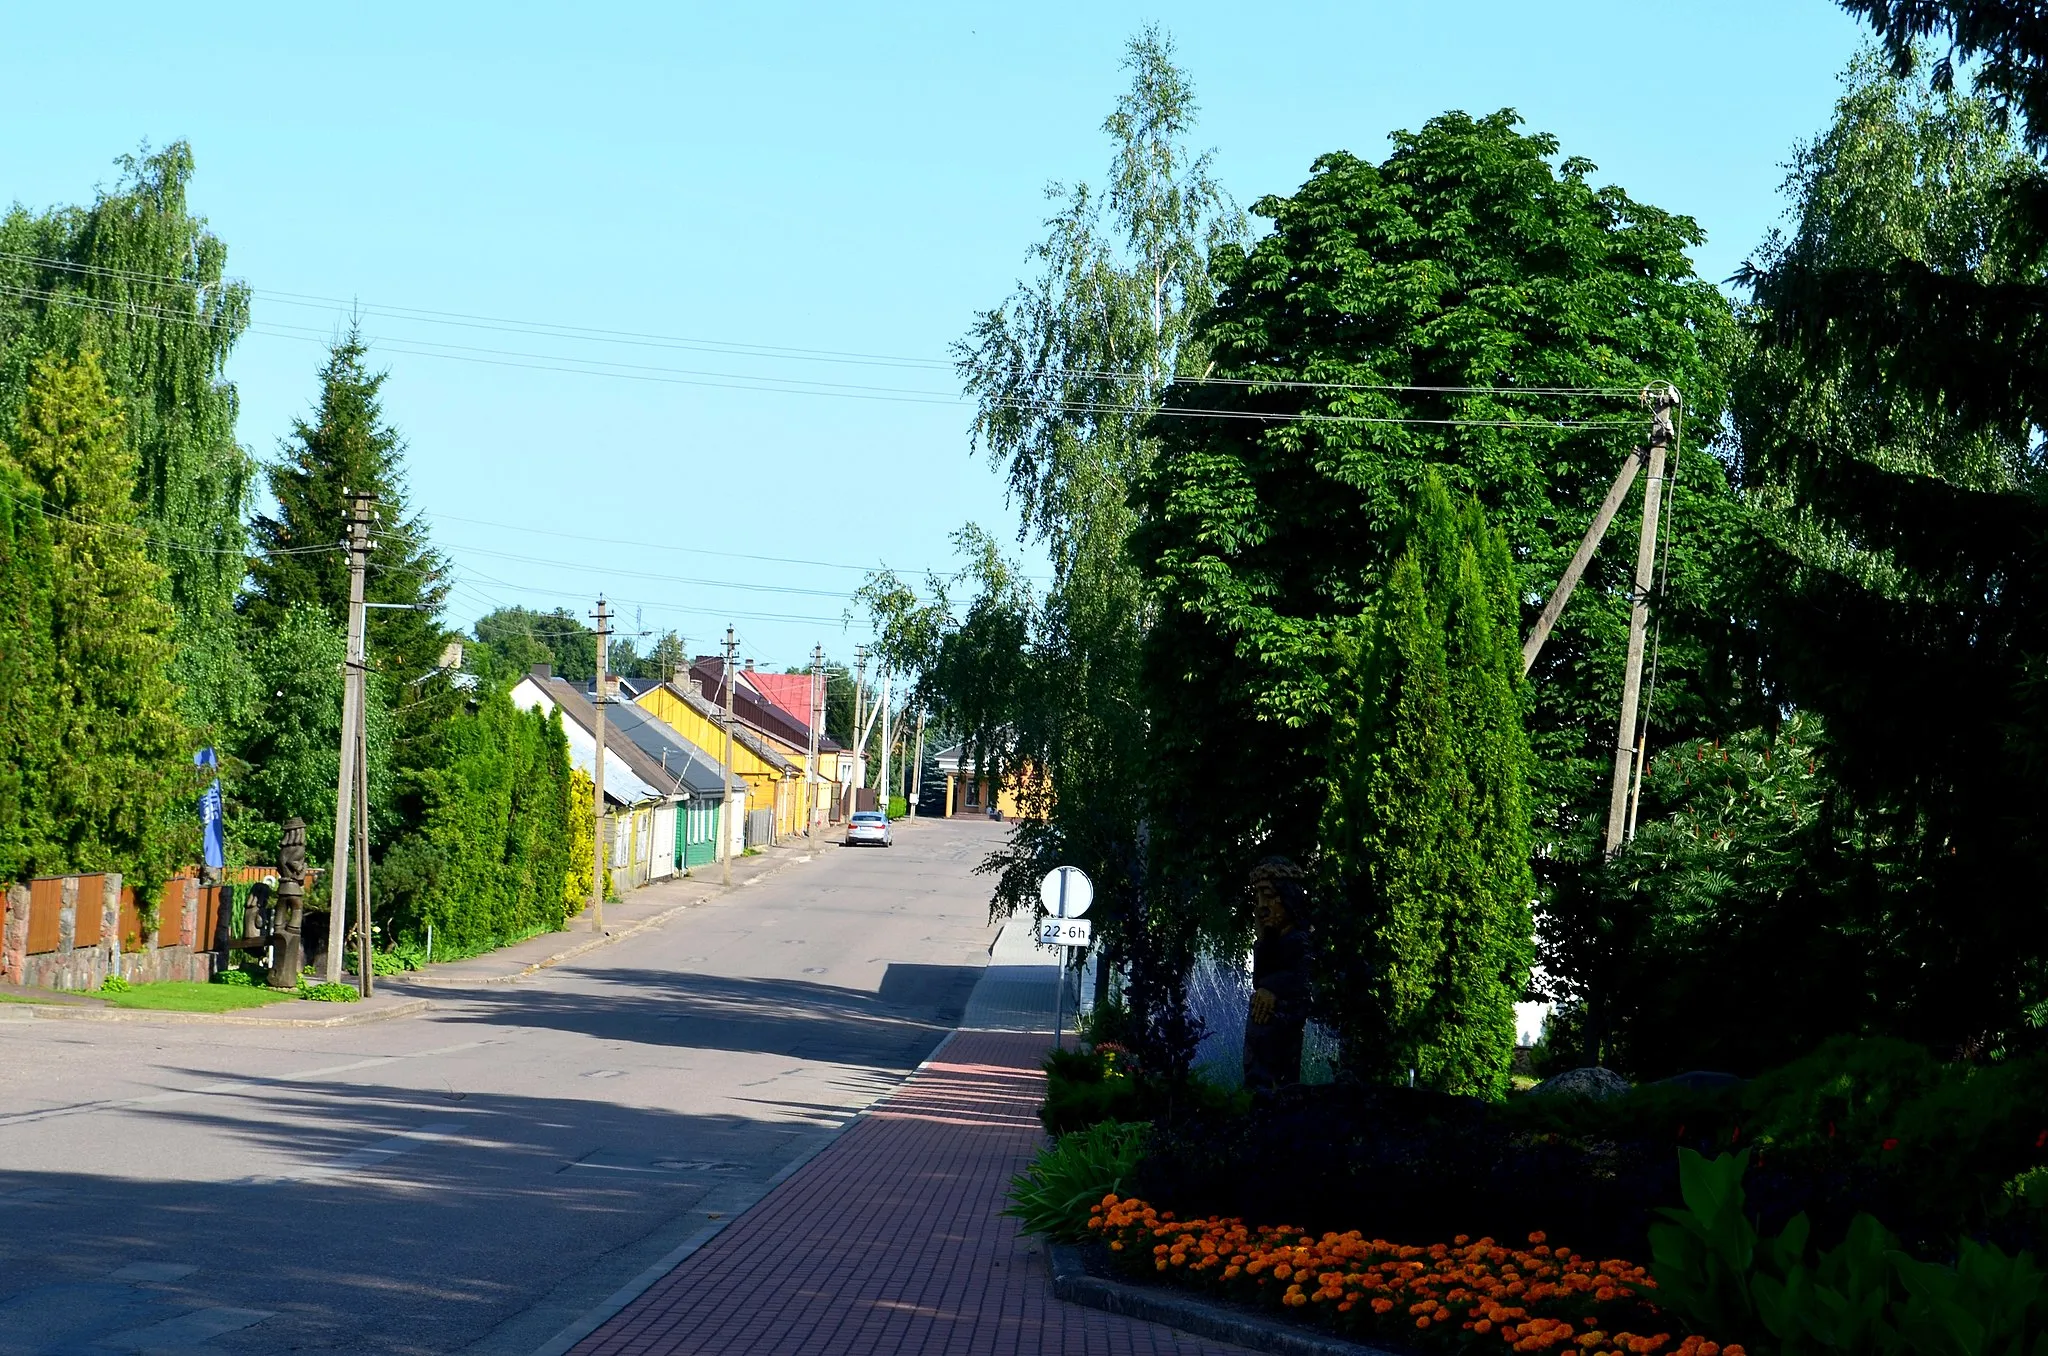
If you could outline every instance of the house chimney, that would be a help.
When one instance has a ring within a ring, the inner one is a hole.
[[[752,658],[748,658],[745,663],[745,671],[750,673],[754,671],[755,667],[755,662]]]

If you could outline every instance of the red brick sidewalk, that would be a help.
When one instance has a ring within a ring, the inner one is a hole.
[[[962,1031],[896,1093],[756,1206],[573,1349],[574,1356],[667,1356],[685,1353],[792,1356],[1010,1356],[1014,1354],[1225,1356],[1240,1349],[1056,1300],[1051,1294],[1042,1250],[1000,1212],[1007,1183],[1036,1149],[1044,1035]]]

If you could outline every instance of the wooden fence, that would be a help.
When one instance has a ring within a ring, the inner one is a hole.
[[[157,898],[153,926],[145,934],[142,902],[132,888],[105,873],[35,879],[4,891],[4,926],[0,926],[0,980],[47,987],[94,987],[110,973],[138,980],[209,977],[216,965],[211,957],[225,911],[231,907],[230,886],[253,884],[275,876],[275,868],[245,867],[226,873],[220,885],[200,886],[196,867],[166,880]]]

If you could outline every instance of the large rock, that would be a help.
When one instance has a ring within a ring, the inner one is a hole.
[[[1614,1071],[1597,1065],[1570,1070],[1543,1081],[1529,1090],[1528,1096],[1569,1095],[1596,1101],[1608,1100],[1628,1093],[1632,1086],[1628,1080]]]

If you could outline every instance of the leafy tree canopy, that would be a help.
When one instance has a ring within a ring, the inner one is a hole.
[[[163,569],[178,628],[174,665],[186,717],[204,730],[232,730],[250,693],[230,607],[244,579],[245,515],[253,482],[254,459],[235,441],[238,393],[224,375],[227,359],[249,320],[249,289],[224,277],[226,247],[187,206],[195,159],[186,142],[119,158],[120,180],[92,204],[35,214],[17,206],[0,219],[0,428],[12,428],[42,356],[76,359],[91,351],[123,410],[123,431],[134,468],[133,482],[148,555]]]
[[[595,633],[577,615],[562,607],[546,613],[520,607],[501,607],[479,618],[473,629],[478,640],[491,649],[512,673],[524,673],[537,663],[548,663],[555,674],[580,683],[595,677]]]
[[[1224,251],[1215,266],[1226,287],[1199,332],[1213,365],[1206,379],[1175,383],[1155,424],[1162,450],[1144,484],[1135,550],[1160,602],[1145,658],[1163,817],[1190,878],[1233,880],[1250,854],[1268,847],[1306,856],[1314,847],[1314,789],[1331,716],[1330,684],[1345,629],[1386,583],[1403,511],[1432,466],[1455,495],[1475,495],[1509,542],[1525,612],[1549,593],[1621,462],[1648,430],[1636,397],[1651,382],[1673,382],[1686,400],[1654,716],[1661,731],[1720,721],[1734,698],[1719,563],[1739,525],[1722,466],[1709,452],[1723,409],[1726,363],[1737,338],[1729,306],[1686,257],[1702,237],[1694,222],[1590,182],[1594,167],[1503,112],[1480,118],[1451,112],[1394,139],[1394,152],[1378,166],[1342,152],[1324,156],[1297,194],[1256,204],[1274,229],[1247,252]],[[1623,664],[1631,553],[1611,543],[1596,558],[1532,674],[1543,856],[1584,862],[1596,842]]]
[[[2048,863],[2039,827],[2048,815],[2048,718],[2037,683],[2048,648],[2048,519],[2038,438],[2048,378],[2025,334],[2048,301],[2048,260],[2035,209],[2043,171],[2001,128],[1999,100],[1898,77],[1867,58],[1852,67],[1832,126],[1793,162],[1793,228],[1766,246],[1748,276],[1756,291],[1758,343],[1733,403],[1743,471],[1764,534],[1751,592],[1769,680],[1781,701],[1822,717],[1835,816],[1864,828],[1856,869],[1867,877],[1847,920],[1898,966],[1876,1020],[1902,1035],[1954,1045],[2013,1034],[2022,1011],[2048,989],[2048,960],[2033,886]]]

